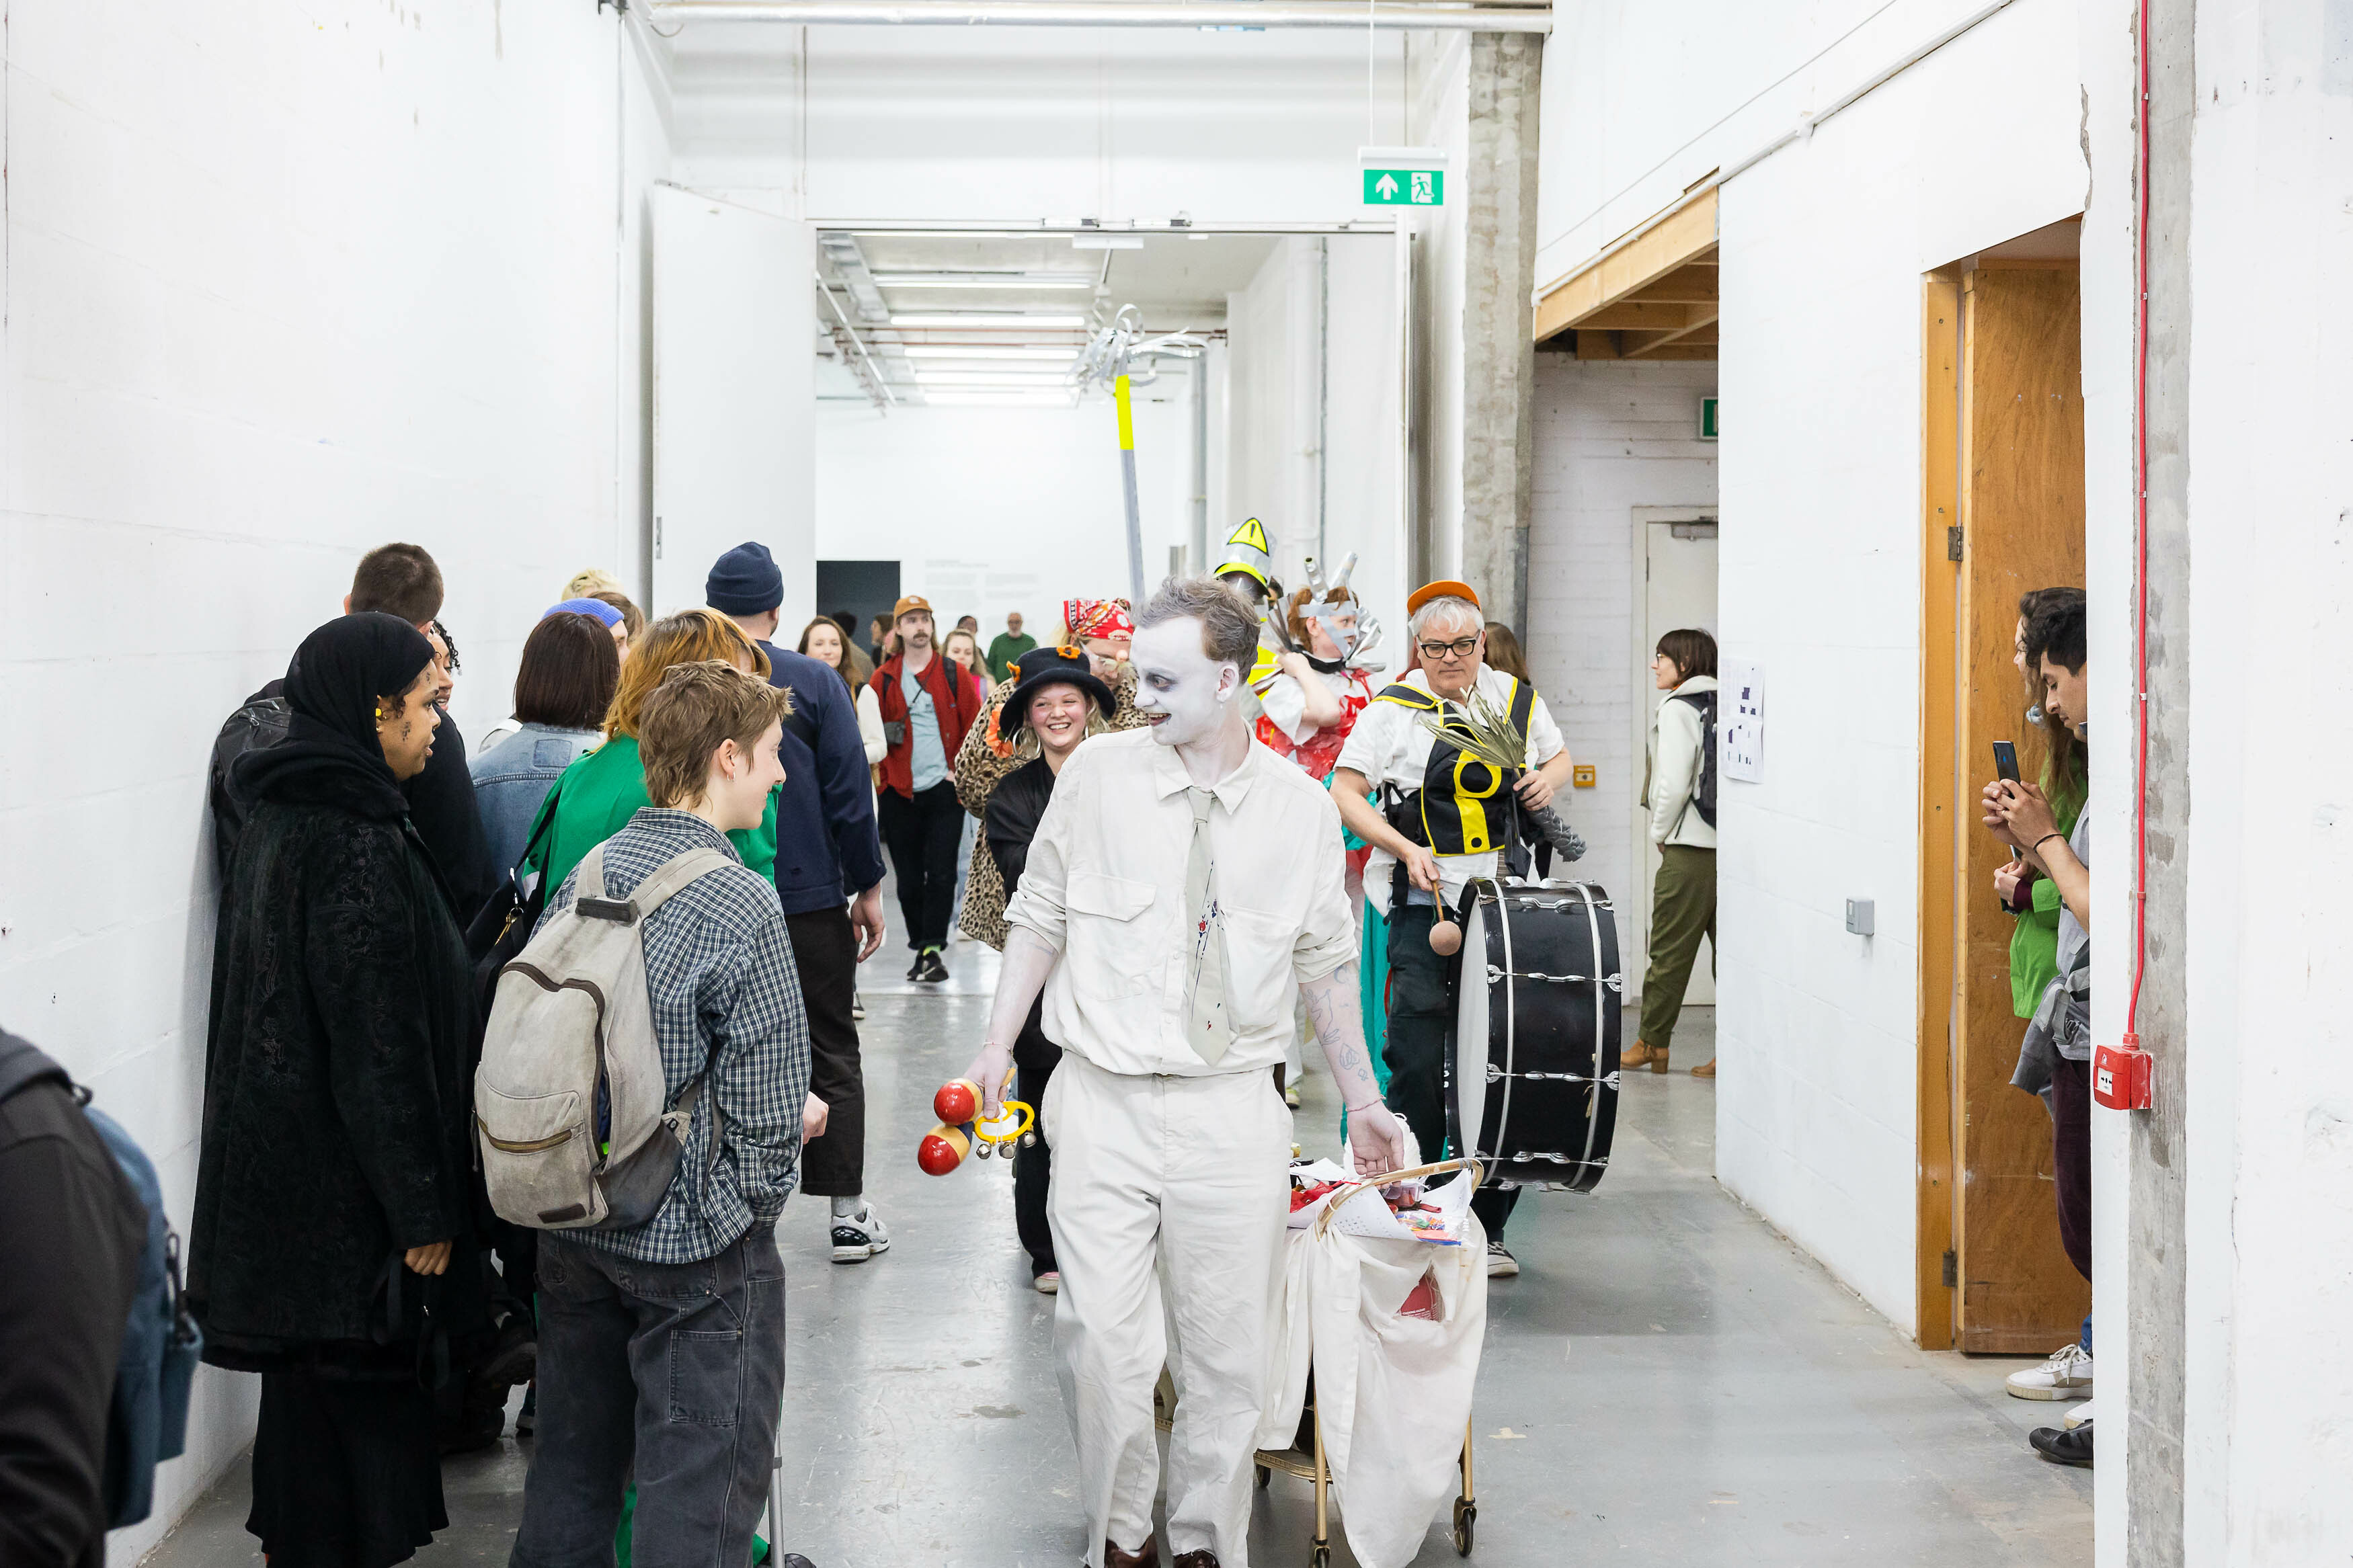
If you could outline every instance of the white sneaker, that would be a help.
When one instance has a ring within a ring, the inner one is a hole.
[[[1047,1270],[1033,1276],[1033,1287],[1039,1294],[1055,1295],[1059,1293],[1060,1275],[1058,1270]]]
[[[831,1220],[832,1261],[838,1264],[863,1261],[888,1249],[890,1239],[885,1226],[868,1202],[855,1215],[836,1216]]]
[[[2063,1429],[2072,1430],[2094,1419],[2093,1401],[2087,1400],[2084,1403],[2068,1411],[2063,1415],[2061,1424]]]
[[[2083,1350],[2079,1342],[2071,1342],[2054,1352],[2043,1364],[2010,1374],[2006,1381],[2008,1393],[2016,1398],[2042,1401],[2079,1401],[2091,1399],[2094,1388],[2094,1363],[2092,1355]]]
[[[1488,1244],[1486,1257],[1486,1272],[1489,1279],[1517,1277],[1521,1268],[1514,1257],[1500,1242],[1492,1241]]]

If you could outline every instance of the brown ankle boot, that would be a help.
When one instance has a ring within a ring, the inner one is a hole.
[[[1716,1074],[1715,1058],[1691,1069],[1692,1077],[1712,1079]]]
[[[1664,1047],[1651,1047],[1639,1038],[1621,1055],[1620,1068],[1633,1069],[1648,1067],[1653,1073],[1665,1073],[1668,1069],[1668,1049]]]
[[[1104,1544],[1103,1558],[1104,1568],[1157,1568],[1158,1559],[1155,1538],[1149,1536],[1135,1552],[1124,1552],[1107,1538]]]

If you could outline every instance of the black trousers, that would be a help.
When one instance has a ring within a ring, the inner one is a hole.
[[[2091,1219],[2092,1199],[2090,1134],[2091,1118],[2090,1062],[2061,1059],[2053,1063],[2051,1105],[2053,1119],[2054,1170],[2057,1206],[2063,1248],[2073,1265],[2087,1281],[2091,1279]]]
[[[887,787],[880,792],[878,805],[879,827],[897,878],[901,910],[912,951],[945,946],[955,891],[957,857],[965,816],[952,783],[945,780],[908,798]]]
[[[1436,912],[1435,907],[1393,902],[1388,918],[1388,1037],[1383,1058],[1390,1075],[1385,1104],[1409,1124],[1425,1162],[1434,1162],[1461,1148],[1460,1131],[1451,1125],[1445,1086],[1445,1065],[1453,1049],[1456,1012],[1454,986],[1459,969],[1458,960],[1440,956],[1431,950],[1427,938]],[[1491,1241],[1500,1242],[1520,1193],[1482,1187],[1472,1196],[1472,1206]]]
[[[803,1147],[800,1190],[810,1196],[848,1197],[861,1194],[866,1116],[860,1038],[852,1015],[857,969],[857,937],[845,908],[835,906],[786,916],[788,934],[798,972],[811,1043],[810,1092],[828,1105],[826,1132]]]
[[[1038,1128],[1039,1137],[1035,1147],[1015,1149],[1014,1195],[1017,1232],[1021,1245],[1031,1259],[1033,1276],[1058,1269],[1048,1216],[1048,1197],[1050,1182],[1050,1150],[1041,1123]],[[1035,1109],[1040,1106],[1056,1061],[1050,1060],[1039,1067],[1024,1065],[1018,1067],[1014,1097]]]

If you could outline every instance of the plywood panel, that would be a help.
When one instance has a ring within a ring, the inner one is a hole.
[[[1992,877],[2010,852],[1974,823],[1973,796],[1992,772],[1991,742],[2014,741],[2031,774],[2040,741],[2022,715],[2030,699],[2012,663],[2018,596],[2030,588],[2084,582],[2083,444],[2078,281],[2073,264],[2039,268],[1974,271],[1963,278],[1960,419],[1962,559],[1956,637],[1959,668],[1957,812],[1968,814],[1957,853],[1955,1057],[1957,1104],[1955,1160],[1964,1177],[1957,1226],[1959,1278],[1956,1343],[1966,1352],[2043,1352],[2073,1334],[2088,1305],[2089,1288],[2063,1256],[2056,1222],[2050,1120],[2040,1100],[2010,1086],[2024,1023],[2014,1015],[2007,963],[2013,923],[1992,893]]]
[[[1957,771],[1959,664],[1957,634],[1960,566],[1948,556],[1948,531],[1959,520],[1960,289],[1957,274],[1939,272],[1923,279],[1923,627],[1921,771],[1917,1119],[1917,1336],[1923,1349],[1947,1350],[1954,1344],[1956,1289],[1945,1280],[1945,1254],[1956,1244],[1954,1166],[1957,858],[1963,778]]]

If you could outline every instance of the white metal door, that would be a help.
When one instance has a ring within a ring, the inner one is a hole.
[[[1636,623],[1641,634],[1635,670],[1636,695],[1633,708],[1642,729],[1641,745],[1648,745],[1651,723],[1666,694],[1656,689],[1648,665],[1660,637],[1669,630],[1695,626],[1715,636],[1717,626],[1717,531],[1712,510],[1640,508],[1636,510],[1637,552],[1644,571],[1638,585],[1642,599]],[[1620,924],[1629,933],[1623,952],[1647,955],[1651,905],[1658,853],[1650,842],[1648,814],[1637,800],[1631,823],[1637,898],[1620,906]],[[1715,1003],[1713,944],[1703,942],[1684,998],[1688,1005],[1711,1005]],[[1636,972],[1647,963],[1629,965],[1630,990],[1640,988]]]
[[[783,625],[797,628],[814,615],[814,227],[667,185],[653,192],[653,614],[666,614],[702,605],[708,570],[720,554],[748,540],[767,544],[784,574]]]

